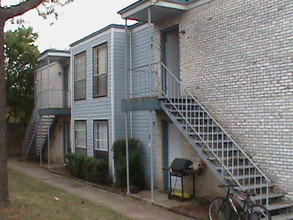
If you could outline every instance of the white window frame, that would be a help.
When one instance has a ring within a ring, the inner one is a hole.
[[[78,84],[77,83],[77,82],[84,81],[85,86],[84,89],[85,90],[84,93],[85,93],[84,97],[76,97],[76,86],[74,86],[74,100],[79,100],[86,99],[86,51],[84,51],[80,53],[75,55],[74,58],[74,85]],[[78,72],[77,67],[78,63],[77,60],[80,56],[84,56],[85,61],[84,66],[84,68],[80,69],[82,70]],[[82,79],[77,77],[82,74],[79,73],[83,73],[84,72]]]
[[[75,120],[74,122],[74,126],[75,142],[75,148],[83,149],[87,149],[87,124],[86,120]],[[78,144],[77,137],[78,137],[77,132],[85,132],[85,145],[79,145],[78,147],[77,142]],[[77,123],[79,122],[84,122],[85,124],[85,129],[77,129]]]
[[[99,97],[107,96],[108,94],[108,46],[107,42],[104,43],[99,45],[93,48],[93,96],[94,98]],[[95,79],[100,77],[104,75],[106,78],[106,86],[105,84],[106,89],[105,94],[98,94],[98,91],[99,89],[97,84],[95,84]],[[103,64],[105,65],[105,69],[104,72],[98,72],[99,70],[98,57],[98,53],[99,49],[103,49],[102,48],[106,50],[105,59]]]
[[[109,124],[107,119],[95,119],[93,122],[93,147],[94,151],[99,151],[108,152],[109,150]],[[96,123],[97,125],[99,122],[102,123],[106,123],[106,131],[104,131],[106,135],[106,139],[101,140],[104,142],[106,142],[106,147],[104,148],[100,148],[96,145],[101,141],[97,135]]]

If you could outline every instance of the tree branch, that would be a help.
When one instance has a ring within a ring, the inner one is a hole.
[[[7,8],[2,8],[5,10],[3,10],[5,14],[5,20],[7,20],[9,19],[23,14],[31,9],[35,8],[41,4],[41,3],[47,1],[45,0],[27,0],[17,5],[14,5]]]

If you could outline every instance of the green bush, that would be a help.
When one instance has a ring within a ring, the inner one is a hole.
[[[145,186],[145,178],[143,166],[141,162],[140,152],[139,147],[139,140],[131,138],[128,142],[129,144],[129,162],[130,182],[130,186],[133,187],[137,187],[142,190]],[[126,187],[127,183],[126,168],[126,141],[124,140],[117,140],[113,145],[114,157],[115,171],[117,179],[117,184],[122,187]]]
[[[102,184],[108,183],[109,178],[108,169],[108,163],[106,160],[102,159],[96,159],[92,157],[89,157],[84,155],[72,153],[68,153],[70,154],[65,155],[66,161],[66,167],[70,172],[71,175],[78,178],[86,180],[92,182]]]
[[[104,184],[108,183],[109,179],[108,170],[108,164],[105,160],[101,159],[95,159],[91,158],[84,166],[84,175],[86,180],[92,182],[103,184]]]
[[[66,163],[66,168],[68,168],[70,172],[71,175],[75,177],[83,179],[83,174],[82,170],[84,157],[83,155],[72,153],[68,153],[70,154],[65,155]]]

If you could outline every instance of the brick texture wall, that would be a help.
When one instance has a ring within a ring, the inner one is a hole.
[[[185,30],[185,34],[181,34],[180,39],[181,64],[182,78],[187,86],[213,114],[244,149],[251,154],[253,158],[278,185],[293,196],[293,69],[293,1],[252,0],[248,1],[238,0],[228,0],[226,1],[214,1],[204,6],[191,10],[182,16],[180,24],[180,30]]]
[[[178,23],[180,31],[180,53],[181,79],[187,87],[202,103],[238,143],[279,187],[293,197],[293,64],[293,0],[215,0],[202,6],[192,9],[176,19],[156,25],[155,46],[159,54],[160,47],[159,38],[160,30],[167,27]]]

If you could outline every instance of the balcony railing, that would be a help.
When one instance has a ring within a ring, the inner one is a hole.
[[[35,106],[39,109],[58,108],[66,108],[70,107],[70,99],[71,101],[70,95],[70,91],[59,90],[55,90],[51,89],[50,90],[46,90],[39,92],[37,98],[35,102]]]
[[[128,89],[127,98],[140,98],[145,97],[158,96],[159,94],[160,77],[159,70],[160,66],[159,63],[151,63],[153,64],[140,66],[130,69],[128,72]]]

